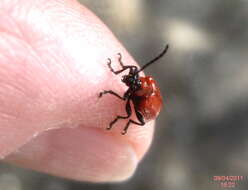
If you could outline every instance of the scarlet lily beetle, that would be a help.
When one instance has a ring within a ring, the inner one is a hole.
[[[139,73],[149,66],[154,63],[162,57],[168,51],[169,45],[167,44],[163,51],[157,56],[139,69],[133,65],[124,65],[122,61],[122,55],[118,52],[119,59],[118,59],[122,69],[115,72],[111,65],[111,60],[109,57],[107,64],[111,72],[117,75],[128,69],[129,69],[129,73],[122,76],[122,82],[125,83],[128,88],[126,92],[124,93],[123,97],[111,90],[105,90],[99,93],[99,99],[105,94],[111,94],[124,101],[126,101],[126,110],[127,116],[117,116],[109,125],[106,129],[110,130],[116,122],[120,119],[128,119],[132,115],[131,102],[132,101],[134,108],[135,113],[138,121],[134,121],[133,119],[129,119],[127,123],[122,132],[123,135],[127,133],[128,128],[131,123],[141,126],[145,125],[145,122],[155,119],[158,115],[161,109],[163,103],[160,91],[154,79],[150,76],[140,77]]]

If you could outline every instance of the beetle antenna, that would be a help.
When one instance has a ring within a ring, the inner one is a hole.
[[[150,65],[158,60],[162,57],[164,56],[167,51],[169,47],[169,45],[167,44],[163,51],[157,56],[153,59],[147,63],[139,70],[136,72],[138,73],[143,70]]]

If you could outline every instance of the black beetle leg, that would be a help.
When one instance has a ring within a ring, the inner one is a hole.
[[[105,90],[99,93],[99,97],[100,99],[103,95],[108,94],[110,94],[115,96],[122,100],[126,100],[126,98],[125,97],[121,97],[120,95],[115,92],[111,90]]]
[[[108,125],[110,126],[105,129],[110,130],[115,123],[120,119],[126,119],[130,117],[132,113],[130,102],[130,99],[128,99],[126,105],[126,110],[127,116],[119,116],[119,115]]]
[[[145,125],[145,123],[143,115],[135,109],[136,116],[139,122],[135,121],[131,119],[129,120],[122,132],[122,135],[125,135],[126,134],[130,124],[132,123],[137,125],[141,126]]]
[[[120,53],[117,55],[121,56],[119,58],[119,62],[122,67],[123,68],[117,71],[114,71],[114,70],[111,65],[112,62],[110,58],[106,59],[108,60],[107,64],[111,72],[112,72],[117,75],[126,70],[127,69],[128,69],[136,71],[139,69],[135,66],[124,66],[121,60],[121,58],[122,58]]]

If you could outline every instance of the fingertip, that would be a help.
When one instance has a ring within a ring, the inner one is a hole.
[[[69,5],[71,1],[65,0],[55,6],[52,6],[55,1],[47,1],[31,10],[29,19],[20,16],[21,20],[32,19],[26,23],[43,23],[39,25],[24,25],[26,34],[30,37],[28,41],[37,54],[33,59],[28,60],[25,64],[29,78],[23,82],[28,88],[21,88],[25,92],[31,89],[36,95],[28,105],[30,109],[25,109],[26,103],[18,104],[19,112],[23,114],[13,126],[24,134],[25,130],[29,133],[17,142],[8,153],[17,149],[19,150],[7,157],[7,161],[25,167],[72,179],[98,182],[103,181],[118,181],[126,179],[133,174],[139,161],[147,151],[152,140],[153,128],[153,122],[149,122],[143,127],[131,125],[126,135],[120,135],[126,121],[119,121],[110,132],[105,130],[111,121],[119,114],[125,113],[125,103],[109,96],[102,97],[101,91],[111,89],[121,94],[125,93],[126,88],[121,81],[120,77],[110,72],[108,66],[108,59],[112,58],[112,67],[119,68],[117,52],[121,52],[123,63],[130,65],[137,65],[133,59],[103,23],[92,13],[78,4]],[[40,10],[47,6],[45,14],[37,14]],[[4,138],[7,145],[12,142],[12,138]],[[25,120],[21,128],[19,120]],[[76,129],[63,129],[63,127],[69,128],[72,126]],[[26,55],[28,51],[20,55]],[[9,133],[13,135],[18,133]],[[38,36],[39,38],[31,39]]]
[[[5,161],[24,167],[67,178],[81,181],[102,182],[116,182],[125,180],[132,176],[137,166],[138,161],[137,156],[132,146],[124,141],[118,140],[113,136],[108,133],[105,133],[101,130],[93,128],[77,128],[73,129],[61,129],[45,132],[41,135],[24,146],[17,152],[6,157]]]

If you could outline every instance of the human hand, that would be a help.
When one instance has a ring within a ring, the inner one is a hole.
[[[131,176],[140,160],[147,150],[151,142],[153,130],[153,121],[141,127],[137,126],[131,126],[127,134],[123,136],[121,132],[126,121],[118,121],[110,132],[105,129],[117,114],[125,113],[124,102],[107,95],[100,99],[98,97],[99,92],[106,89],[116,90],[121,95],[126,90],[119,76],[112,75],[107,66],[107,58],[113,59],[113,67],[118,68],[117,53],[122,53],[124,63],[137,65],[127,52],[98,18],[76,1],[70,0],[19,0],[15,1],[5,0],[0,3],[0,129],[0,155],[3,161],[55,175],[78,180],[97,182],[121,181]]]

